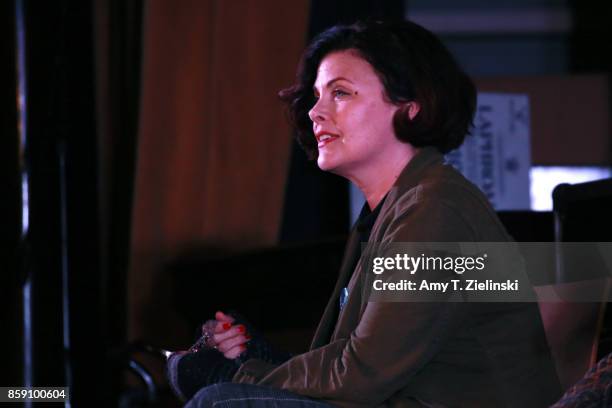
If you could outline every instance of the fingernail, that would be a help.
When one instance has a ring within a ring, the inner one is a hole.
[[[252,338],[251,335],[247,334],[245,336],[246,340],[250,340]]]
[[[246,350],[246,345],[244,344],[241,345],[241,350],[244,351]]]
[[[222,328],[225,330],[229,330],[231,328],[231,324],[227,322],[225,323],[223,323]]]
[[[240,333],[245,333],[246,331],[246,329],[244,325],[240,325],[239,324],[238,329]]]

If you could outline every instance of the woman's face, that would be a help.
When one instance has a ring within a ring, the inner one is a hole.
[[[400,142],[395,136],[391,119],[398,107],[386,100],[383,86],[372,66],[354,51],[347,50],[328,54],[319,65],[313,91],[317,101],[309,113],[313,126],[314,133],[318,143],[318,165],[322,170],[330,171],[350,179],[361,179],[363,171],[374,171],[380,163],[390,156],[391,152]]]

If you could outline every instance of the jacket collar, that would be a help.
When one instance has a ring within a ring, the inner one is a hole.
[[[391,190],[398,189],[405,191],[414,187],[421,181],[423,172],[432,165],[436,164],[440,164],[444,162],[444,157],[435,147],[427,146],[420,149],[410,161],[409,161],[394,184]]]
[[[392,187],[387,194],[380,214],[386,214],[390,211],[393,211],[395,205],[401,196],[406,192],[417,186],[423,179],[425,172],[433,166],[444,163],[444,156],[435,147],[427,146],[420,149],[407,164],[402,171]],[[377,228],[381,221],[386,215],[378,217],[377,221],[374,226],[373,230]]]

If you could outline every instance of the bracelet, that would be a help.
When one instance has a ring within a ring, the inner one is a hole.
[[[204,348],[213,349],[217,349],[217,346],[213,338],[213,330],[216,325],[217,321],[211,320],[213,321],[209,321],[203,326],[202,331],[203,334],[189,350],[191,352],[195,353],[199,351]]]

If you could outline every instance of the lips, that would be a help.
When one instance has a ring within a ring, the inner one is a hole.
[[[318,144],[318,148],[321,148],[334,141],[339,138],[339,136],[335,134],[328,132],[324,131],[320,131],[315,134]]]

